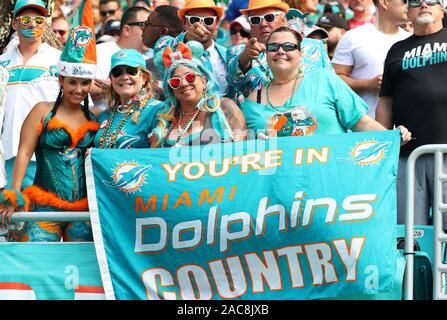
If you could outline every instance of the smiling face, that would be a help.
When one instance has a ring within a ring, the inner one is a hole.
[[[201,8],[199,9],[193,9],[186,11],[186,15],[190,16],[203,17],[208,17],[213,16],[217,17],[217,15],[215,11],[211,9]],[[215,19],[214,23],[210,25],[203,24],[206,29],[212,34],[214,34],[217,32],[219,20]],[[184,18],[184,26],[185,30],[188,30],[192,28],[192,24],[189,24],[188,19]]]
[[[12,20],[12,27],[15,31],[19,31],[18,34],[20,41],[25,41],[23,40],[31,41],[35,41],[40,40],[45,26],[47,21],[44,19],[42,25],[36,22],[36,17],[44,17],[42,13],[38,10],[34,9],[27,9],[22,11],[18,14],[17,18]],[[31,17],[30,23],[26,24],[22,23],[20,17],[25,16]]]
[[[290,51],[285,51],[282,47],[276,52],[267,52],[267,60],[268,64],[274,75],[279,72],[292,72],[298,68],[301,57],[301,53],[298,49]],[[274,32],[271,36],[267,44],[277,43],[278,44],[290,43],[294,44],[299,45],[297,40],[295,36],[290,32]]]
[[[139,68],[137,75],[131,75],[126,71],[121,69],[122,73],[119,76],[115,77],[111,74],[110,75],[111,84],[113,89],[118,96],[121,102],[128,100],[132,98],[136,95],[139,94],[147,80],[148,80],[148,76],[143,72]],[[126,66],[122,65],[114,68],[119,68],[126,69]]]
[[[176,98],[180,105],[195,105],[199,101],[202,96],[206,83],[205,77],[197,75],[194,82],[190,83],[185,79],[185,75],[189,73],[195,73],[194,69],[181,65],[176,68],[172,74],[171,78],[176,77],[181,77],[181,86],[177,89],[172,89],[175,98]]]
[[[61,86],[64,90],[64,99],[68,100],[71,104],[79,104],[84,101],[87,96],[91,86],[92,80],[88,79],[71,77],[60,77],[59,82]]]

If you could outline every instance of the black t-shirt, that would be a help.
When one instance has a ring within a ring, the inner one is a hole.
[[[395,44],[390,48],[385,61],[383,79],[379,96],[391,96],[393,100],[392,108],[393,122],[396,126],[403,125],[410,130],[414,139],[401,148],[401,155],[407,156],[417,147],[427,144],[447,144],[447,29],[443,29],[438,32],[425,36],[419,36],[413,35],[406,39]]]

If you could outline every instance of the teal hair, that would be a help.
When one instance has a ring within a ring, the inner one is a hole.
[[[207,80],[205,87],[204,95],[202,96],[197,105],[197,108],[201,110],[206,111],[212,112],[215,107],[214,103],[216,95],[219,100],[220,98],[220,94],[219,85],[217,81],[210,71],[205,66],[201,60],[194,58],[192,60],[184,59],[175,62],[165,71],[164,75],[163,88],[166,96],[171,102],[176,111],[179,107],[179,103],[175,97],[173,91],[173,89],[169,86],[168,81],[172,76],[175,70],[181,65],[190,68],[197,74],[202,77],[204,76]]]

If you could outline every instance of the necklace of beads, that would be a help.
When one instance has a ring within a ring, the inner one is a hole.
[[[145,97],[141,99],[140,96],[137,96],[128,103],[126,107],[122,107],[120,110],[127,109],[127,106],[130,106],[125,114],[113,131],[110,128],[116,116],[119,111],[119,107],[115,107],[112,111],[112,113],[106,126],[101,134],[99,140],[100,148],[113,148],[118,136],[128,119],[132,116],[135,111],[140,108],[140,105],[144,107],[149,97]]]
[[[289,83],[294,79],[295,81],[292,88],[290,97],[287,101],[287,107],[289,107],[294,93],[296,89],[297,81],[303,77],[303,73],[300,68],[295,76],[295,77],[290,80],[287,81],[287,82],[275,84],[277,85],[281,85]],[[273,80],[270,82],[269,82],[266,88],[267,102],[268,105],[273,108],[277,108],[280,106],[274,106],[270,101],[269,93],[270,85],[272,84]]]
[[[182,127],[184,128],[179,129],[179,134],[175,140],[173,144],[173,146],[179,146],[179,142],[182,137],[189,129],[192,124],[198,116],[200,114],[201,110],[198,109],[195,113],[193,117]],[[180,114],[175,122],[171,122],[169,129],[167,131],[166,135],[162,138],[161,145],[163,148],[167,147],[166,142],[167,139],[169,135],[176,126],[178,122],[179,123],[180,123],[181,117],[181,112]]]

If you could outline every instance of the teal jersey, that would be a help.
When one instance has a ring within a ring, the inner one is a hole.
[[[263,105],[246,99],[241,106],[249,129],[256,134],[272,128],[277,124],[280,128],[277,132],[277,136],[300,136],[316,134],[332,134],[345,133],[355,125],[366,112],[368,108],[367,104],[354,92],[335,74],[331,71],[322,69],[306,72],[298,88],[293,95],[291,99],[282,106],[275,106]]]
[[[108,133],[112,134],[116,134],[116,139],[113,139],[113,148],[118,149],[141,148],[149,148],[150,146],[148,135],[150,136],[157,123],[157,113],[163,105],[163,102],[154,99],[150,99],[143,108],[137,109],[140,113],[138,122],[135,124],[132,120],[132,116],[128,116],[125,120],[126,113],[121,113],[115,110],[113,118],[111,110],[106,110],[99,115],[98,120],[100,124],[100,128],[94,138],[94,147],[102,147],[100,143],[101,137],[104,137],[104,132],[108,125]],[[112,121],[110,125],[108,121]],[[117,130],[119,126],[121,129]]]

